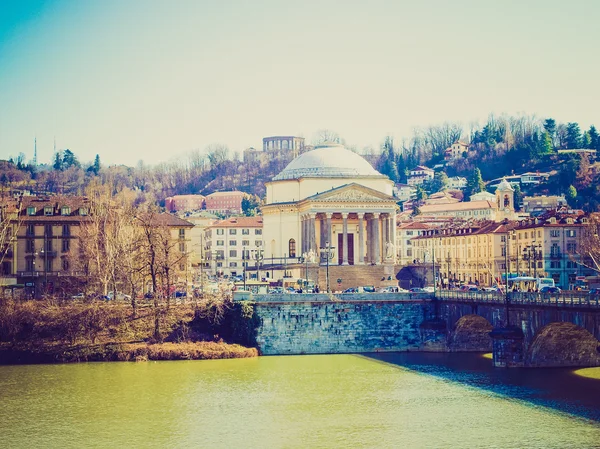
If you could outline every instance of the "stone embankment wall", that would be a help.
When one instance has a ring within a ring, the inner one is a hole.
[[[255,296],[251,299],[256,302],[255,310],[261,322],[256,339],[263,355],[296,354],[347,353],[420,350],[422,344],[420,330],[420,325],[428,315],[431,304],[423,301],[415,295],[407,295],[401,299],[395,294],[393,299],[385,294],[353,294],[334,296],[322,294]]]

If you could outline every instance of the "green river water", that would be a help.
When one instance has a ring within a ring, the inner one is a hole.
[[[147,447],[170,448],[454,448],[583,448],[600,447],[600,380],[576,376],[572,370],[493,370],[490,361],[477,354],[369,354],[361,355],[287,356],[235,360],[11,366],[0,366],[0,448],[143,448]]]

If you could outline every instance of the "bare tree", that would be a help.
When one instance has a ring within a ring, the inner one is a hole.
[[[327,129],[319,129],[314,133],[312,141],[313,145],[318,145],[323,144],[329,142],[336,143],[340,144],[345,142],[343,140],[337,132]]]
[[[589,216],[587,225],[582,228],[579,241],[577,254],[578,256],[574,261],[595,271],[600,274],[600,214],[594,213]]]

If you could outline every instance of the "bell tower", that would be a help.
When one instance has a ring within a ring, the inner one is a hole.
[[[502,211],[507,214],[512,214],[514,211],[514,189],[504,177],[503,179],[496,189],[496,199],[497,203],[498,211]]]

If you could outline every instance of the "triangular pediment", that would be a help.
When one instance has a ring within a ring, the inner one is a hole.
[[[391,196],[381,192],[359,184],[351,183],[323,192],[317,194],[305,199],[308,201],[315,202],[338,202],[361,203],[383,203],[396,202],[395,198]]]

